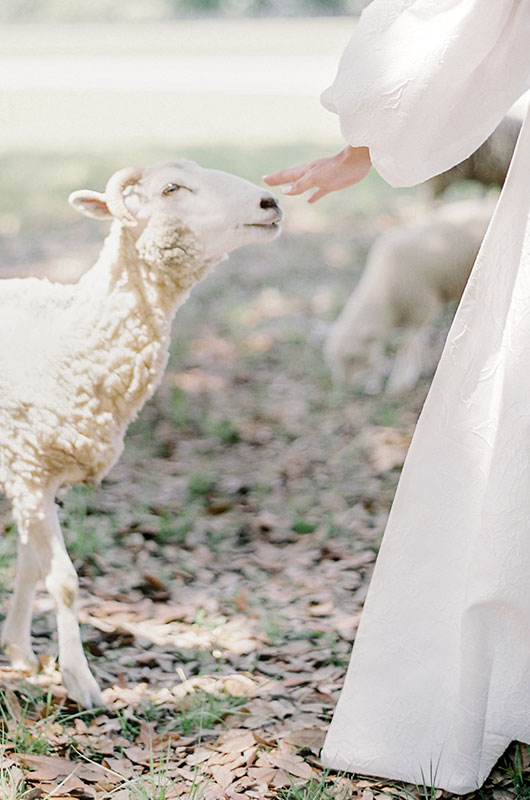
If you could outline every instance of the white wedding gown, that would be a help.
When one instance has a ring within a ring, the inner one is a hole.
[[[437,786],[460,795],[478,788],[511,740],[530,741],[530,120],[526,118],[508,178],[454,322],[404,468],[373,577],[344,686],[322,753],[323,764],[334,769]],[[411,185],[452,166],[474,151],[528,86],[530,74],[530,0],[376,0],[364,13],[342,58],[335,84],[323,94],[324,105],[339,114],[343,134],[351,145],[369,145],[376,169],[393,185]]]

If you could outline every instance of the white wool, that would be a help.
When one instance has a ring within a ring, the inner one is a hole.
[[[202,168],[192,162],[177,161],[148,168],[120,170],[109,181],[105,195],[86,190],[75,192],[69,200],[79,211],[95,218],[116,218],[97,262],[75,285],[61,285],[33,278],[0,280],[0,487],[11,501],[21,540],[14,596],[2,634],[3,643],[14,664],[36,665],[30,642],[31,606],[36,583],[40,576],[56,603],[61,675],[70,696],[84,706],[100,705],[102,697],[83,654],[76,613],[77,577],[65,550],[54,501],[59,486],[100,481],[121,454],[126,427],[155,390],[167,363],[172,320],[178,307],[186,300],[192,287],[228,252],[248,242],[270,240],[278,235],[281,213],[272,194],[232,175]]]
[[[167,360],[171,322],[178,303],[184,301],[191,288],[212,266],[201,259],[200,249],[189,231],[173,231],[162,240],[162,246],[178,239],[179,245],[168,251],[157,246],[148,225],[138,243],[145,260],[139,260],[129,232],[116,221],[98,263],[77,284],[65,286],[38,279],[19,279],[0,281],[0,306],[5,310],[0,317],[0,457],[0,482],[6,495],[16,502],[19,515],[28,503],[31,514],[31,494],[27,492],[28,480],[36,488],[53,478],[56,484],[99,481],[120,455],[125,428],[157,387]],[[163,262],[161,252],[170,254]]]
[[[434,320],[444,304],[460,298],[493,212],[494,203],[490,198],[449,203],[430,212],[419,222],[393,228],[381,235],[371,247],[363,274],[341,313],[329,330],[324,349],[325,357],[336,382],[359,383],[370,391],[381,389],[383,378],[380,370],[385,346],[400,332],[401,339],[386,388],[391,394],[413,388],[425,367],[428,324]]]
[[[450,186],[463,180],[475,181],[487,187],[492,186],[502,187],[504,183],[512,158],[521,128],[524,115],[513,110],[504,118],[493,132],[479,148],[461,163],[430,179],[424,185],[430,197],[438,197]]]

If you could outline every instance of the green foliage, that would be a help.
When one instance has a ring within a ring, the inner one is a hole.
[[[93,491],[92,487],[75,487],[70,489],[64,507],[65,527],[68,550],[72,558],[95,564],[94,555],[103,553],[112,545],[112,532],[116,525],[116,520],[111,516],[104,516],[100,514],[92,513],[90,499]]]
[[[175,785],[175,782],[168,776],[167,772],[164,768],[156,769],[152,766],[149,775],[140,779],[134,783],[131,783],[130,792],[130,796],[131,800],[168,800],[171,792],[171,798],[175,796],[171,791]]]
[[[515,795],[518,800],[528,800],[530,797],[530,778],[525,761],[528,763],[528,757],[530,753],[530,748],[525,744],[515,743],[504,756],[500,766],[502,771],[505,771],[509,776],[513,784]]]
[[[309,534],[314,532],[318,526],[314,523],[308,521],[302,518],[298,518],[291,527],[293,531],[299,534]]]
[[[5,591],[9,581],[9,573],[14,564],[16,555],[16,529],[14,523],[10,523],[6,527],[4,532],[9,534],[0,536],[0,591]]]
[[[181,389],[179,387],[173,386],[170,392],[170,417],[173,425],[178,428],[184,427],[188,421],[188,398],[185,392]]]
[[[217,484],[217,479],[212,475],[201,473],[196,473],[191,475],[188,481],[188,492],[191,499],[195,499],[206,498],[215,488]]]
[[[269,646],[278,646],[286,642],[289,638],[284,625],[284,620],[277,615],[272,614],[270,609],[261,608],[259,613],[262,628],[267,640]]]
[[[291,16],[319,14],[331,15],[351,13],[352,4],[349,0],[169,0],[173,15],[178,17],[188,14],[198,15],[241,16]]]
[[[141,0],[130,0],[126,3],[117,3],[112,0],[82,0],[73,4],[67,0],[3,0],[0,12],[0,22],[33,21],[77,22],[82,21],[119,21],[160,20],[190,16],[305,16],[318,15],[357,14],[367,5],[368,0],[150,0],[149,4]]]
[[[330,781],[328,772],[324,771],[319,778],[312,779],[302,786],[293,786],[281,789],[277,800],[332,800],[337,797],[336,789],[334,792],[334,785]]]
[[[120,732],[122,736],[132,742],[134,742],[141,731],[140,720],[136,717],[129,714],[125,711],[118,711],[117,715],[120,725]]]
[[[9,798],[9,800],[21,800],[28,797],[28,793],[26,790],[26,785],[24,780],[17,780],[12,774],[12,770],[8,767],[4,767],[0,762],[0,796],[3,798]]]
[[[189,531],[193,528],[194,520],[194,515],[187,515],[182,521],[175,520],[168,512],[164,512],[160,518],[159,528],[155,536],[156,540],[160,545],[171,544],[183,544]]]
[[[179,712],[175,720],[175,727],[184,735],[193,732],[207,730],[222,721],[223,717],[247,702],[247,697],[236,697],[221,693],[217,694],[200,691],[186,696],[179,704]]]
[[[385,427],[392,427],[396,425],[398,416],[398,411],[395,405],[391,403],[384,402],[376,407],[372,415],[372,421],[377,425]]]
[[[212,434],[224,445],[234,444],[238,442],[240,438],[240,435],[238,430],[234,423],[229,419],[222,419],[212,423],[211,428]]]
[[[0,694],[0,743],[3,747],[8,746],[18,753],[23,753],[43,755],[50,753],[51,747],[46,735],[46,729],[30,722],[28,718],[29,702],[20,705],[14,696],[8,696],[3,690]]]

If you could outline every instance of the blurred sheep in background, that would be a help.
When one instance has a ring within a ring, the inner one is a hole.
[[[459,301],[496,204],[490,199],[474,199],[446,204],[431,211],[419,222],[391,228],[376,239],[370,250],[362,277],[327,336],[324,353],[335,383],[353,383],[369,393],[379,392],[384,386],[383,364],[385,348],[393,340],[399,339],[392,368],[386,386],[386,391],[394,394],[414,388],[427,363],[429,324],[435,320],[445,303]]]
[[[394,227],[378,237],[370,249],[363,274],[341,313],[329,331],[323,352],[335,383],[351,383],[370,394],[384,389],[392,395],[412,389],[428,366],[429,329],[446,303],[459,301],[493,212],[495,201],[490,195],[471,200],[447,203],[430,210],[420,221]],[[487,187],[501,187],[505,179],[522,124],[519,115],[506,117],[478,150],[458,165],[426,182],[425,188],[430,201],[438,200],[448,187],[465,180],[473,180]],[[383,359],[386,346],[396,341],[394,362],[385,386]]]

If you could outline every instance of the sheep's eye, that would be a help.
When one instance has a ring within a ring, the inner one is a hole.
[[[168,195],[178,190],[186,187],[173,183],[168,183],[164,188],[162,192],[163,195]]]

